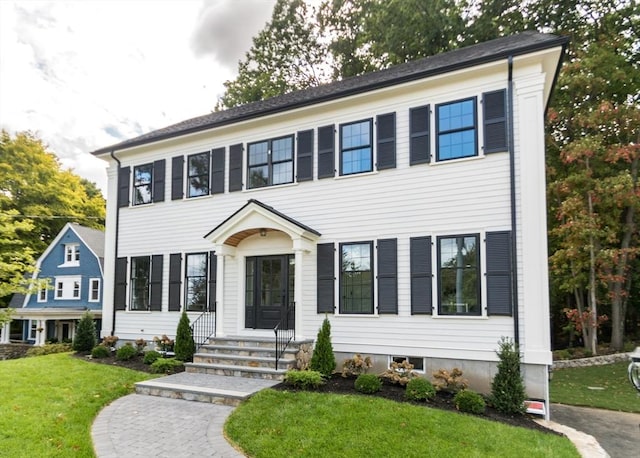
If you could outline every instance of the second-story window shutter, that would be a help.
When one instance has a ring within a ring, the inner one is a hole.
[[[410,109],[410,165],[430,162],[430,121],[430,108],[428,104],[427,106],[418,107]]]
[[[317,313],[334,313],[335,309],[335,248],[333,243],[317,244]]]
[[[397,239],[380,239],[377,243],[378,271],[378,314],[398,314],[398,308],[397,270]]]
[[[162,285],[163,263],[163,255],[153,255],[151,261],[150,286],[150,292],[149,307],[151,311],[161,311],[162,299]]]
[[[208,291],[208,307],[210,312],[216,312],[217,274],[217,257],[214,250],[209,253]]]
[[[396,166],[396,129],[395,112],[386,114],[378,115],[376,120],[377,132],[376,136],[377,140],[377,169],[379,170],[397,167]]]
[[[129,166],[121,167],[118,172],[118,193],[117,197],[118,207],[125,207],[129,206],[130,200],[129,201],[130,191],[130,176],[131,170]]]
[[[181,311],[181,296],[182,274],[181,269],[182,257],[182,253],[175,253],[170,255],[169,262],[169,288],[168,292],[169,298],[168,311]]]
[[[484,93],[482,98],[483,102],[484,134],[484,153],[504,152],[508,151],[507,115],[506,100],[506,92],[503,88],[502,90]]]
[[[171,190],[172,200],[179,200],[183,198],[184,194],[184,156],[177,156],[172,158],[172,186]]]
[[[423,237],[410,238],[410,273],[411,295],[411,314],[432,314],[432,285],[433,281],[432,268],[432,247],[430,235]]]
[[[153,163],[153,193],[152,191],[153,202],[163,202],[165,199],[165,182],[166,166],[166,162],[163,158],[162,160],[158,160]]]
[[[210,184],[211,194],[220,194],[224,193],[225,182],[224,178],[225,166],[225,148],[221,147],[212,150],[211,154],[212,158],[211,177],[211,186]]]
[[[312,180],[313,178],[313,168],[314,162],[313,158],[314,148],[314,130],[305,130],[297,133],[297,182]]]
[[[243,144],[231,145],[229,151],[229,192],[241,191],[243,187],[242,179],[243,177]]]
[[[512,315],[512,306],[513,302],[512,293],[511,231],[498,231],[494,232],[487,232],[486,237],[486,260],[487,308],[488,315]]]
[[[128,261],[126,257],[118,257],[115,264],[114,301],[114,306],[115,310],[126,310],[127,304],[126,305],[127,293],[127,279],[128,271],[127,273]]]
[[[335,177],[335,130],[334,125],[331,125],[318,128],[318,178]]]

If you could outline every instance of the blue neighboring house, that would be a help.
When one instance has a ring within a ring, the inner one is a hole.
[[[12,335],[8,324],[2,331],[0,340],[8,342],[9,338],[37,345],[42,345],[49,341],[71,341],[74,336],[77,322],[87,310],[91,311],[96,322],[96,329],[101,329],[103,285],[104,232],[68,222],[37,261],[33,277],[39,285],[35,292],[28,294],[15,294],[8,306],[15,309]]]

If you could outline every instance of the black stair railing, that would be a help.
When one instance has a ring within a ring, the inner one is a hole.
[[[215,313],[206,310],[192,322],[191,327],[193,339],[197,350],[209,340],[210,338],[215,336]]]
[[[275,352],[275,365],[277,371],[278,367],[278,364],[288,345],[295,337],[295,302],[292,302],[283,314],[279,323],[274,327],[276,351]]]

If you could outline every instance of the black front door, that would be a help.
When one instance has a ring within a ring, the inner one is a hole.
[[[273,329],[289,311],[289,305],[293,297],[294,259],[292,255],[279,255],[275,256],[251,257],[246,259],[245,300],[246,300],[245,323],[246,328],[263,329]]]

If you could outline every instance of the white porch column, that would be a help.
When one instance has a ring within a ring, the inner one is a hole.
[[[45,345],[46,339],[46,320],[38,320],[37,323],[37,329],[43,329],[40,331],[36,331],[36,339],[35,344],[36,346],[40,346]]]
[[[225,336],[224,323],[225,299],[225,261],[227,257],[235,257],[236,251],[235,247],[224,244],[214,244],[214,250],[217,258],[216,279],[216,307],[215,324],[216,336]]]
[[[302,325],[303,321],[302,306],[302,298],[303,282],[302,273],[303,251],[302,249],[294,249],[295,257],[294,290],[295,314],[294,321],[295,331],[294,340],[300,340],[305,339],[302,332],[303,328]]]
[[[10,331],[10,323],[5,323],[0,330],[0,343],[9,343]]]

